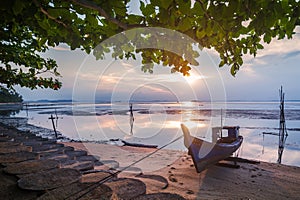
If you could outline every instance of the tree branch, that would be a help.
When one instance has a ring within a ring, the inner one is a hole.
[[[204,2],[203,4],[202,0],[196,0],[196,3],[197,1],[200,5],[204,13],[204,14],[208,20],[211,20],[217,23],[217,24],[221,29],[222,31],[226,32],[223,26],[216,20],[210,15],[208,14],[206,10],[207,10],[204,6]]]
[[[67,25],[63,22],[52,16],[47,12],[48,11],[44,9],[37,0],[33,0],[34,4],[38,7],[40,8],[41,12],[45,14],[49,19],[53,20],[59,24],[63,25],[66,29],[67,27]]]
[[[196,3],[197,1],[200,5],[205,15],[208,19],[212,19],[212,17],[206,12],[206,8],[204,6],[204,2],[203,4],[202,0],[196,0]]]
[[[95,3],[91,1],[85,0],[68,0],[78,5],[82,6],[86,8],[92,9],[98,11],[98,13],[109,21],[117,25],[123,29],[126,30],[128,29],[128,25],[108,15],[105,10],[104,10]]]

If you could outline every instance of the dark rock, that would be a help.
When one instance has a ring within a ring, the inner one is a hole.
[[[158,175],[142,174],[140,174],[135,177],[142,178],[150,179],[156,181],[156,185],[160,187],[161,189],[165,189],[167,188],[169,184],[167,179],[162,176]]]
[[[112,169],[116,169],[119,168],[119,163],[117,161],[113,160],[101,160],[101,163],[106,166]]]
[[[146,185],[141,181],[136,179],[126,178],[122,178],[110,182],[106,182],[105,185],[109,186],[113,191],[113,192],[116,196],[116,199],[120,199],[127,200],[135,198],[146,193]]]
[[[103,181],[104,179],[108,179],[115,180],[116,178],[116,176],[112,173],[104,171],[97,171],[99,172],[95,171],[97,172],[92,172],[82,175],[82,182],[92,183],[92,182],[96,183],[95,182]]]
[[[46,151],[59,148],[61,147],[65,147],[64,146],[63,144],[44,144],[42,145],[32,145],[32,148],[33,152],[37,152]]]
[[[9,141],[1,141],[1,138],[0,141],[0,148],[3,148],[13,146],[18,146],[23,144],[19,142]]]
[[[80,172],[78,170],[66,168],[62,168],[58,169],[54,169],[52,170],[39,172],[34,174],[30,174],[21,178],[18,182],[18,186],[23,189],[32,190],[48,190],[53,189],[67,185],[71,184],[72,183],[77,182],[80,180],[81,176]]]
[[[18,175],[19,174],[26,174],[35,173],[52,169],[60,167],[59,166],[59,162],[54,160],[29,160],[31,161],[26,161],[18,163],[15,163],[7,166],[4,170],[6,173]]]
[[[176,178],[175,179],[174,175],[171,175],[167,178],[172,182],[178,182]]]
[[[75,158],[76,160],[81,161],[91,161],[95,162],[99,160],[96,156],[91,155],[88,155],[84,156],[80,156]]]
[[[0,147],[0,154],[14,153],[19,152],[32,152],[32,147],[20,145],[18,146],[14,146]]]
[[[13,176],[5,174],[0,169],[0,189],[0,199],[7,200],[11,199],[12,200],[29,200],[36,199],[39,194],[40,193],[32,191],[24,190],[20,189],[17,184],[17,178]]]
[[[91,161],[81,161],[83,162],[74,161],[76,162],[70,165],[64,165],[63,168],[69,168],[76,169],[80,171],[85,171],[94,169],[94,163]]]
[[[110,200],[112,196],[112,191],[109,187],[105,185],[101,185],[97,187],[94,189],[92,188],[93,184],[89,183],[83,183],[77,182],[69,185],[57,188],[46,193],[38,198],[38,200],[62,200],[66,199],[70,200],[81,199],[97,199]]]
[[[87,154],[87,152],[82,150],[77,150],[75,151],[65,151],[65,155],[66,153],[70,158],[75,159],[77,157],[86,156]]]
[[[39,159],[39,155],[31,152],[17,152],[15,153],[0,154],[0,163],[4,164],[7,163],[15,163],[24,161],[28,160],[32,160]]]

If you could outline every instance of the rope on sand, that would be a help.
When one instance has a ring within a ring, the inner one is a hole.
[[[71,197],[73,197],[78,194],[84,191],[85,191],[84,193],[79,195],[79,197],[76,197],[76,200],[80,199],[81,198],[96,188],[108,181],[114,177],[115,177],[122,172],[133,166],[147,158],[153,155],[159,151],[170,145],[179,140],[184,136],[182,135],[181,135],[170,142],[162,146],[154,151],[150,153],[138,160],[123,168],[121,169],[123,170],[118,170],[110,175],[99,181],[95,183],[94,184],[74,193],[73,194],[68,196],[66,199],[68,199]]]

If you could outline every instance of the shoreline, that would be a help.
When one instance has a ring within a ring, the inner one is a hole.
[[[297,199],[300,195],[299,187],[300,181],[300,167],[290,166],[280,164],[261,162],[258,164],[238,163],[241,167],[237,169],[214,166],[198,174],[197,174],[192,162],[191,157],[185,152],[173,150],[166,150],[164,149],[159,151],[143,163],[139,163],[140,165],[132,166],[118,175],[119,179],[124,178],[127,180],[131,179],[138,180],[145,184],[146,188],[146,194],[154,194],[161,193],[176,194],[187,199],[285,199]],[[93,154],[97,158],[104,163],[104,165],[94,166],[94,170],[102,170],[112,172],[117,170],[121,170],[125,167],[154,151],[153,149],[136,147],[122,147],[104,144],[77,142],[63,142],[64,147],[73,147],[75,151],[84,150],[88,150],[88,154]],[[25,132],[14,130],[14,128],[0,124],[1,129],[6,128],[10,133],[14,131],[25,135]],[[2,192],[10,192],[5,190],[5,181],[0,181],[2,188]],[[1,151],[0,155],[5,155]],[[24,194],[19,191],[20,195]],[[7,176],[3,173],[2,176]]]
[[[153,117],[161,117],[161,114],[152,114],[152,110],[150,115],[138,113],[143,110],[137,107],[136,112],[134,128],[136,137],[128,138],[129,132],[129,124],[125,117],[119,113],[113,113],[101,115],[103,109],[105,114],[109,109],[107,108],[97,108],[99,112],[93,112],[93,114],[98,113],[95,118],[88,115],[86,116],[81,112],[75,112],[72,116],[65,113],[67,111],[72,113],[73,108],[61,106],[50,109],[46,107],[23,110],[16,114],[15,117],[24,117],[23,123],[21,119],[19,124],[23,130],[37,131],[43,137],[54,138],[54,132],[49,119],[50,113],[54,114],[58,114],[59,118],[55,121],[60,139],[64,141],[72,140],[96,143],[109,143],[107,138],[111,139],[126,138],[128,142],[136,143],[140,142],[142,143],[161,146],[168,142],[172,135],[181,134],[180,127],[180,123],[190,123],[192,128],[198,127],[197,123],[204,126],[200,128],[201,135],[210,132],[204,128],[210,126],[209,121],[196,109],[188,109],[185,111],[191,111],[194,115],[181,114],[188,117],[183,120],[176,119],[181,116],[172,107],[168,110],[166,123],[162,127],[159,120],[153,121],[149,126],[149,120]],[[264,132],[278,132],[278,121],[273,117],[279,114],[274,115],[273,108],[269,114],[269,106],[265,107],[259,107],[259,109],[251,111],[252,107],[248,105],[242,110],[229,109],[230,113],[235,115],[227,117],[228,125],[239,125],[241,132],[245,139],[241,149],[241,156],[250,159],[256,159],[268,162],[276,162],[276,157],[278,149],[278,140],[275,136],[261,134]],[[300,145],[298,134],[300,132],[299,123],[299,111],[298,107],[294,107],[291,114],[287,113],[286,117],[290,115],[289,125],[287,129],[290,132],[286,142],[282,163],[300,167],[299,157]],[[180,142],[167,149],[174,149],[185,150],[184,143]],[[160,129],[165,133],[153,138],[152,127],[156,127],[156,131]],[[80,110],[90,112],[88,107]],[[206,112],[204,108],[200,108],[200,111]],[[0,122],[9,120],[7,119],[0,119]],[[30,125],[24,126],[27,120]],[[33,126],[45,127],[47,128],[37,128]],[[145,141],[139,140],[139,138],[145,138]],[[49,114],[40,114],[50,111]],[[13,119],[10,121],[17,121],[17,119]],[[215,119],[220,120],[215,115]],[[143,126],[144,122],[148,126]],[[165,137],[166,133],[170,135]]]

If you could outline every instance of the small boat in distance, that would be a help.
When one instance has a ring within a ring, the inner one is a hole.
[[[239,126],[230,126],[216,127],[212,128],[212,142],[210,142],[191,136],[188,128],[184,124],[180,124],[184,135],[184,144],[188,150],[189,155],[191,155],[196,169],[198,173],[199,173],[208,167],[219,162],[220,161],[225,159],[231,156],[241,145],[243,141],[243,137],[239,135]]]

